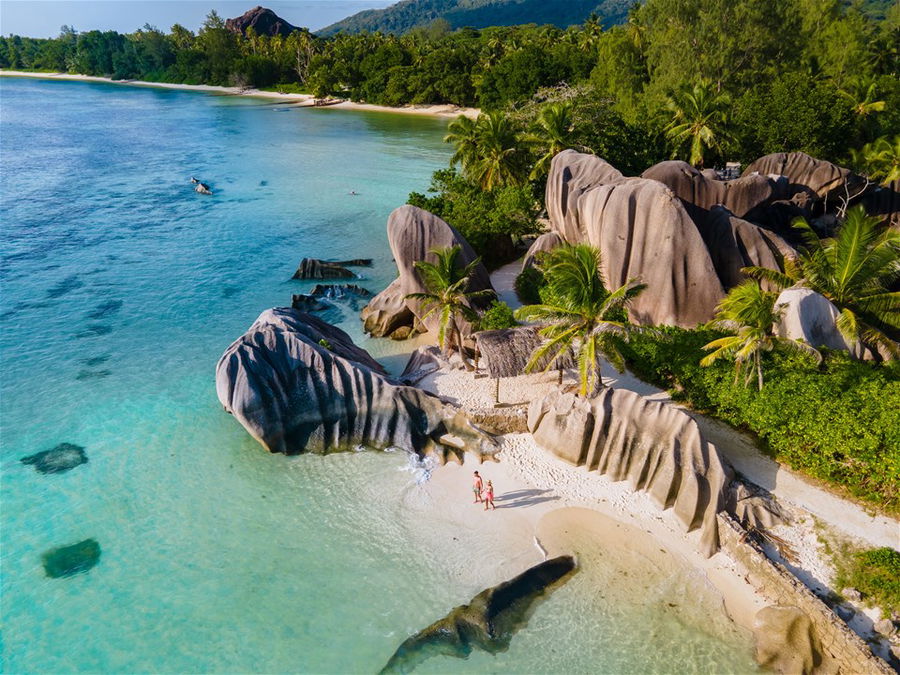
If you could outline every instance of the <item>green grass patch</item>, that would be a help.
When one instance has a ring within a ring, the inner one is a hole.
[[[855,552],[845,567],[839,570],[837,584],[840,588],[853,587],[860,591],[867,603],[881,608],[885,616],[890,616],[891,611],[900,611],[900,551],[885,547]]]

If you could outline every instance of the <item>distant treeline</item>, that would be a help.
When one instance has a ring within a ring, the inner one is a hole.
[[[632,10],[626,23],[605,30],[596,19],[566,30],[547,25],[450,30],[442,22],[398,37],[374,33],[319,38],[303,29],[284,37],[234,34],[213,11],[197,34],[175,24],[167,34],[149,26],[130,34],[94,31],[79,33],[67,28],[55,39],[0,38],[0,68],[63,71],[125,79],[270,88],[349,98],[384,105],[449,103],[491,110],[513,107],[532,98],[540,89],[566,83],[605,99],[614,118],[654,137],[672,119],[665,107],[673,94],[698,81],[712,82],[716,92],[731,102],[729,156],[746,160],[774,150],[803,150],[828,159],[845,159],[852,149],[900,129],[900,79],[897,74],[900,39],[900,5],[895,3],[882,21],[838,0],[651,0]]]

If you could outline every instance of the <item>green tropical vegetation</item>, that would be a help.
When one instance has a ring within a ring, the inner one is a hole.
[[[493,290],[468,291],[472,275],[481,261],[477,258],[465,266],[461,266],[458,259],[462,248],[458,246],[443,248],[437,248],[430,251],[436,258],[436,262],[416,261],[415,266],[427,291],[410,294],[405,298],[420,301],[426,310],[420,318],[423,322],[434,314],[438,314],[438,339],[440,348],[448,352],[454,347],[465,363],[465,353],[462,347],[462,339],[459,323],[460,318],[475,324],[479,319],[479,314],[471,307],[471,301],[493,295]]]
[[[844,352],[825,353],[821,366],[814,357],[778,346],[762,356],[767,377],[763,391],[735,381],[733,367],[722,360],[708,366],[699,365],[704,346],[724,336],[721,331],[705,327],[693,330],[668,327],[661,329],[664,339],[637,334],[622,349],[628,368],[640,378],[668,390],[674,398],[754,435],[764,451],[795,469],[823,481],[889,513],[900,514],[900,369],[896,361],[883,364],[853,360]]]
[[[599,14],[608,25],[625,19],[632,0],[570,0],[563,2],[547,2],[543,0],[403,0],[384,9],[362,11],[323,29],[320,33],[326,36],[338,33],[379,32],[400,34],[415,30],[446,30],[468,27],[478,28],[524,24],[529,23],[554,25],[562,28],[585,21],[592,12]]]
[[[698,167],[703,167],[705,158],[709,151],[721,151],[725,139],[731,100],[728,95],[718,91],[710,80],[702,79],[690,87],[686,86],[666,99],[666,106],[672,114],[670,123],[665,127],[665,134],[673,148],[673,158],[687,154],[688,162]]]
[[[607,291],[601,272],[600,251],[586,244],[559,247],[545,255],[540,263],[547,290],[547,300],[542,304],[527,305],[516,310],[516,318],[541,324],[539,333],[546,341],[534,351],[526,367],[528,372],[545,362],[547,370],[568,352],[575,352],[582,397],[596,394],[603,385],[600,369],[601,357],[605,358],[621,372],[626,365],[620,349],[623,342],[627,342],[633,333],[644,331],[642,327],[631,325],[624,317],[624,308],[647,287],[632,279],[615,290]]]
[[[477,325],[478,330],[497,330],[511,328],[519,324],[514,315],[512,308],[507,304],[499,300],[494,300],[491,305],[479,318]]]
[[[860,591],[867,603],[881,607],[884,616],[890,616],[892,612],[900,612],[900,552],[888,547],[854,551],[844,565],[839,566],[837,584],[838,588],[852,587]]]
[[[882,137],[865,145],[860,150],[854,150],[851,154],[851,163],[857,168],[874,180],[878,181],[885,186],[895,181],[900,181],[900,133],[892,138]]]
[[[855,348],[865,347],[876,351],[880,349],[896,358],[900,357],[897,337],[900,332],[900,292],[891,290],[900,276],[900,233],[896,229],[880,227],[880,218],[867,215],[862,205],[849,209],[846,217],[833,238],[822,239],[804,219],[798,219],[793,226],[802,233],[804,244],[799,248],[797,257],[786,257],[783,272],[756,267],[746,268],[745,272],[752,277],[765,280],[779,288],[802,285],[820,293],[836,305],[840,312],[835,324],[848,344]]]
[[[709,366],[723,358],[735,361],[735,382],[738,381],[742,367],[750,365],[745,382],[749,382],[755,370],[758,390],[762,391],[764,383],[762,353],[772,351],[779,343],[784,349],[802,351],[821,359],[819,352],[813,347],[797,341],[779,337],[773,333],[781,312],[775,303],[779,293],[763,290],[757,281],[748,280],[731,289],[718,306],[716,317],[710,326],[733,333],[724,337],[718,338],[703,346],[704,351],[711,352],[700,361],[700,366]]]
[[[567,148],[593,152],[630,176],[670,156],[707,168],[728,160],[746,163],[768,153],[800,151],[850,167],[884,186],[900,178],[900,4],[884,0],[851,3],[840,0],[647,0],[633,5],[617,0],[557,3],[534,0],[406,0],[381,13],[363,13],[317,35],[303,29],[276,36],[234,33],[214,11],[196,33],[176,24],[167,33],[149,25],[129,34],[64,28],[56,39],[0,37],[0,67],[182,83],[256,87],[387,105],[449,104],[479,108],[482,114],[451,121],[445,140],[454,148],[450,166],[434,173],[428,191],[410,194],[409,202],[439,215],[459,231],[491,269],[518,257],[521,239],[540,232],[547,170],[554,155]],[[816,231],[812,224],[798,223],[799,250],[778,272],[748,268],[752,280],[735,288],[723,302],[716,323],[694,330],[664,329],[664,339],[630,326],[623,309],[642,287],[636,281],[609,292],[600,274],[596,250],[561,248],[518,277],[515,288],[526,306],[518,318],[545,321],[545,356],[576,349],[583,395],[603,385],[597,366],[599,355],[672,392],[674,397],[752,433],[775,458],[888,511],[900,514],[900,380],[897,363],[864,363],[838,353],[822,353],[774,338],[774,290],[800,284],[825,295],[840,310],[839,328],[849,343],[872,350],[895,351],[900,325],[898,235],[858,208],[851,208],[836,231]],[[480,327],[504,327],[514,320],[507,307],[495,304],[480,318],[470,307],[469,268],[458,265],[459,250],[447,249],[419,268],[428,292],[416,296],[439,318],[441,347],[460,349],[459,321],[479,321]],[[746,385],[734,370],[756,375],[756,387]]]

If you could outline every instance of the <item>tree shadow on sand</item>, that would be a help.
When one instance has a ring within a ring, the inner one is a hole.
[[[560,496],[552,495],[552,490],[528,489],[520,489],[507,492],[498,496],[494,500],[497,509],[527,507],[546,502],[559,500]]]

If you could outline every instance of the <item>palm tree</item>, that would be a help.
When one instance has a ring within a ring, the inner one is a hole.
[[[557,154],[562,151],[576,146],[572,138],[575,126],[573,118],[574,106],[571,100],[549,103],[541,108],[537,117],[533,131],[525,138],[543,153],[534,166],[530,175],[530,179],[535,179],[547,173],[552,159]],[[579,145],[578,149],[586,149]]]
[[[461,317],[470,322],[478,321],[478,314],[470,305],[471,300],[493,294],[493,290],[467,291],[471,278],[481,259],[477,258],[461,269],[457,262],[461,249],[458,245],[452,247],[431,249],[430,253],[436,257],[436,262],[420,261],[415,262],[415,267],[419,274],[426,289],[426,292],[407,294],[406,298],[420,301],[427,310],[421,318],[422,322],[433,314],[440,313],[438,338],[439,346],[448,353],[454,343],[464,363],[466,362],[457,317]]]
[[[745,382],[749,383],[755,369],[759,391],[763,388],[762,352],[772,351],[778,343],[791,350],[813,355],[821,362],[821,354],[810,345],[774,335],[773,329],[784,309],[774,307],[778,293],[764,291],[756,280],[747,280],[730,290],[717,308],[716,320],[712,322],[712,326],[729,331],[734,334],[712,341],[702,348],[710,353],[700,361],[700,365],[706,367],[725,357],[734,359],[736,368],[735,379],[737,383],[742,367],[747,364],[751,366]]]
[[[491,191],[495,188],[507,184],[516,184],[522,181],[525,170],[525,156],[519,145],[519,136],[509,119],[500,112],[493,112],[479,116],[476,126],[477,132],[477,157],[468,167],[464,166],[470,178],[476,182],[486,191]]]
[[[447,132],[443,139],[445,143],[453,143],[455,151],[450,161],[451,165],[461,164],[464,168],[472,164],[478,155],[478,130],[476,120],[461,114],[448,125]]]
[[[603,31],[602,19],[593,11],[590,16],[585,21],[578,32],[578,45],[581,50],[589,53],[595,51],[602,37]]]
[[[872,77],[867,78],[855,78],[852,82],[852,91],[842,90],[838,92],[852,103],[854,113],[863,118],[867,117],[875,112],[880,112],[884,110],[887,103],[883,100],[877,100],[876,83]]]
[[[800,231],[804,242],[796,257],[784,258],[784,273],[757,267],[743,268],[743,272],[756,279],[768,281],[778,289],[801,284],[827,297],[841,311],[835,324],[850,346],[882,347],[896,358],[900,358],[900,348],[895,337],[900,329],[900,292],[889,290],[900,275],[900,232],[892,228],[882,228],[878,217],[869,217],[861,205],[851,208],[834,238],[821,239],[804,219],[795,220],[794,227]]]
[[[851,151],[855,164],[872,179],[881,181],[882,185],[886,186],[893,181],[900,181],[900,133],[891,140],[884,136],[879,138],[872,142],[867,144],[860,150]]]
[[[443,141],[454,144],[455,151],[450,164],[460,164],[464,174],[469,180],[479,184],[483,190],[490,191],[502,185],[520,183],[524,177],[527,169],[525,151],[520,147],[522,140],[508,117],[499,112],[478,115],[477,121],[460,115],[449,126]]]
[[[600,267],[600,252],[589,244],[580,244],[572,246],[562,246],[545,255],[541,264],[541,270],[547,283],[547,303],[521,307],[516,313],[516,319],[532,320],[546,324],[538,331],[547,341],[536,349],[525,368],[527,372],[533,371],[539,363],[546,362],[545,371],[571,349],[576,352],[580,383],[579,393],[583,396],[595,395],[603,385],[600,369],[600,357],[605,356],[621,373],[624,369],[624,358],[619,349],[621,342],[628,340],[632,332],[645,329],[629,324],[624,318],[624,309],[646,286],[633,280],[610,293],[605,288]]]
[[[689,163],[702,168],[706,150],[720,148],[723,141],[727,139],[727,132],[730,98],[726,93],[717,92],[713,83],[706,79],[702,79],[690,88],[686,87],[667,100],[667,107],[674,116],[665,129],[666,136],[674,148],[672,158],[676,157],[689,145]]]

